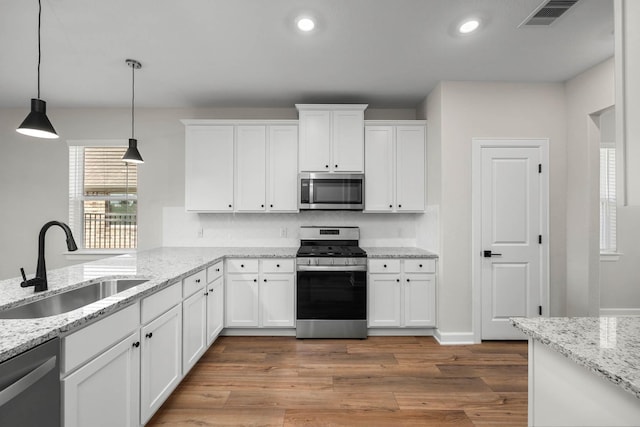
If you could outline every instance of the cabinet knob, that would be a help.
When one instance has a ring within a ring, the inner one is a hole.
[[[209,288],[209,292],[213,292],[213,291],[212,287],[210,290]]]
[[[150,332],[146,334],[145,337],[150,339],[151,337],[152,339],[153,334],[154,333]]]
[[[229,204],[228,207],[231,208],[232,206],[233,205]]]
[[[391,203],[389,206],[391,209],[393,207]]]
[[[338,165],[336,163],[334,167],[337,168],[338,168]]]
[[[240,268],[244,268],[244,264],[239,265],[242,267]]]
[[[275,206],[272,204],[270,204],[270,207],[272,208]]]
[[[253,282],[257,282],[257,279],[253,279]]]
[[[409,282],[410,282],[410,279],[407,278],[406,281]]]
[[[264,208],[264,204],[261,204],[261,208]]]
[[[263,279],[264,282],[267,282],[267,279]]]
[[[396,282],[400,282],[400,279],[396,279]]]
[[[387,268],[387,265],[385,264],[382,266],[385,268]]]
[[[279,268],[280,268],[280,264],[276,264],[276,267]]]
[[[218,268],[217,267],[215,271],[218,272],[221,270]]]
[[[136,348],[138,348],[140,346],[140,342],[138,341],[135,342],[131,345]]]
[[[200,283],[200,279],[196,279],[195,281],[196,283]]]
[[[399,204],[398,207],[401,208],[402,206],[403,205]]]
[[[325,168],[329,168],[329,167],[328,163],[326,166],[325,164]]]
[[[208,296],[209,294],[210,293],[206,292],[205,291],[204,296]]]
[[[421,264],[419,264],[419,267],[421,268],[424,266]]]

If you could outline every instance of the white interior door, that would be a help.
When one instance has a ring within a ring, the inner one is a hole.
[[[543,283],[546,279],[543,244],[546,239],[546,186],[542,185],[542,160],[541,148],[515,143],[511,146],[486,146],[480,148],[480,222],[480,250],[474,256],[480,257],[481,311],[481,339],[525,339],[524,335],[510,324],[510,317],[538,317],[542,311]]]

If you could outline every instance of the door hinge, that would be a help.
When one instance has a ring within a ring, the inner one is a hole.
[[[542,164],[539,164],[538,167],[538,172],[541,173],[542,173]]]
[[[542,235],[539,235],[538,241],[540,245],[541,243],[542,245]]]
[[[538,314],[541,315],[542,315],[542,306],[539,306],[538,309]]]

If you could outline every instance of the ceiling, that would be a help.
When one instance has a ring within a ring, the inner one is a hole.
[[[131,69],[124,63],[127,58],[137,59],[143,66],[136,73],[136,107],[291,107],[295,103],[365,103],[378,108],[415,108],[440,80],[463,80],[526,82],[561,82],[614,55],[613,0],[581,0],[550,27],[534,28],[517,27],[543,0],[42,0],[41,98],[51,107],[127,107],[131,101]],[[0,7],[0,107],[28,107],[29,99],[37,96],[37,0],[2,0]],[[455,33],[456,25],[467,16],[480,16],[483,25],[475,34],[463,36]],[[295,28],[294,19],[304,13],[316,17],[317,29],[304,35]]]

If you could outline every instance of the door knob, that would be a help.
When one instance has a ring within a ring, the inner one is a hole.
[[[483,255],[485,258],[489,258],[493,256],[502,256],[502,254],[500,253],[492,253],[492,251],[490,250],[485,250],[483,251]]]

